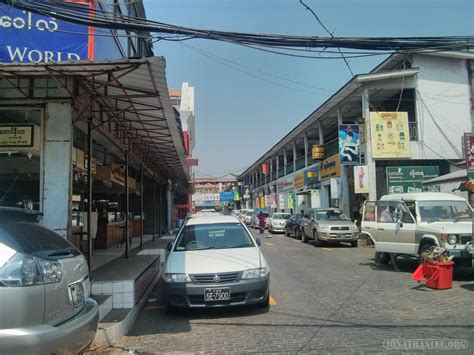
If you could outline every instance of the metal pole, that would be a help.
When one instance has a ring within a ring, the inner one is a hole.
[[[155,241],[155,222],[156,204],[156,184],[155,175],[153,175],[153,198],[152,217],[152,240]]]
[[[140,167],[140,249],[143,249],[143,164],[141,164]]]
[[[125,258],[128,258],[129,254],[129,187],[128,189],[129,181],[128,177],[129,171],[128,151],[125,151],[125,183],[126,205],[125,227]]]
[[[90,119],[88,122],[88,152],[87,173],[88,195],[87,222],[87,260],[89,272],[91,271],[92,244],[91,227],[92,198],[92,170],[91,172],[92,166],[92,123]]]
[[[163,187],[160,179],[159,186],[159,206],[158,225],[159,228],[158,233],[158,238],[161,238],[162,236],[162,232],[163,206]]]

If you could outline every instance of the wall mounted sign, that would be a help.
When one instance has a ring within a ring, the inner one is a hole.
[[[386,167],[387,185],[387,190],[389,194],[400,193],[423,192],[423,182],[425,181],[439,176],[439,168],[436,166],[406,166],[402,167]],[[439,190],[435,187],[433,187],[434,191]]]
[[[407,112],[370,112],[370,120],[372,151],[373,158],[410,158],[411,156],[408,116]]]
[[[0,125],[0,147],[32,147],[34,143],[34,125]]]
[[[302,172],[299,173],[294,175],[294,187],[298,189],[304,187],[304,173]]]
[[[341,164],[346,165],[360,164],[360,132],[358,124],[340,124],[339,127],[339,148],[340,160]]]
[[[474,179],[474,133],[465,133],[464,136],[464,144],[466,161],[466,165],[467,175],[469,179]]]
[[[354,166],[354,192],[357,194],[368,194],[369,192],[368,179],[368,166],[364,165],[365,166]]]
[[[326,159],[320,163],[320,180],[323,181],[327,180],[331,178],[338,177],[340,176],[340,165],[339,156],[340,155],[336,154]]]

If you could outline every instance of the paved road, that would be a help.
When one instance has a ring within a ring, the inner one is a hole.
[[[401,272],[394,272],[391,268],[373,267],[373,249],[363,247],[355,248],[336,246],[318,248],[278,234],[270,239],[263,239],[263,252],[271,268],[271,294],[276,303],[267,312],[256,309],[226,309],[186,311],[176,315],[167,315],[160,300],[161,290],[158,286],[150,297],[151,301],[141,312],[132,331],[115,346],[104,351],[110,353],[134,352],[139,353],[200,352],[213,353],[234,352],[238,353],[261,352],[306,353],[386,353],[383,345],[386,339],[464,339],[470,341],[470,348],[454,352],[474,354],[474,273],[469,271],[457,273],[453,289],[441,291],[426,289],[410,279],[410,273],[416,266],[415,261],[407,260],[398,262]]]

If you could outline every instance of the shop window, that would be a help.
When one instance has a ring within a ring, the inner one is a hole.
[[[29,209],[40,210],[40,164],[41,132],[40,128],[41,116],[41,110],[37,109],[22,108],[14,109],[0,109],[0,206],[16,207]]]

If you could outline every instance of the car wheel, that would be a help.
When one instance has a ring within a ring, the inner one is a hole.
[[[289,237],[290,236],[290,232],[289,234],[288,230],[286,226],[284,230],[285,236]]]
[[[375,255],[376,262],[383,265],[388,265],[388,264],[390,260],[390,255],[389,253],[381,252],[376,252]]]
[[[351,241],[351,247],[357,247],[358,246],[358,242],[356,239],[355,241]]]
[[[315,231],[313,232],[314,242],[315,240],[314,244],[315,246],[322,247],[325,243],[318,238],[318,234],[317,231]]]
[[[305,232],[303,228],[302,236],[301,239],[303,243],[308,243],[308,239],[309,241],[308,237],[307,237]]]
[[[295,231],[295,238],[297,239],[301,239],[302,237],[302,231],[300,227],[298,227]]]

